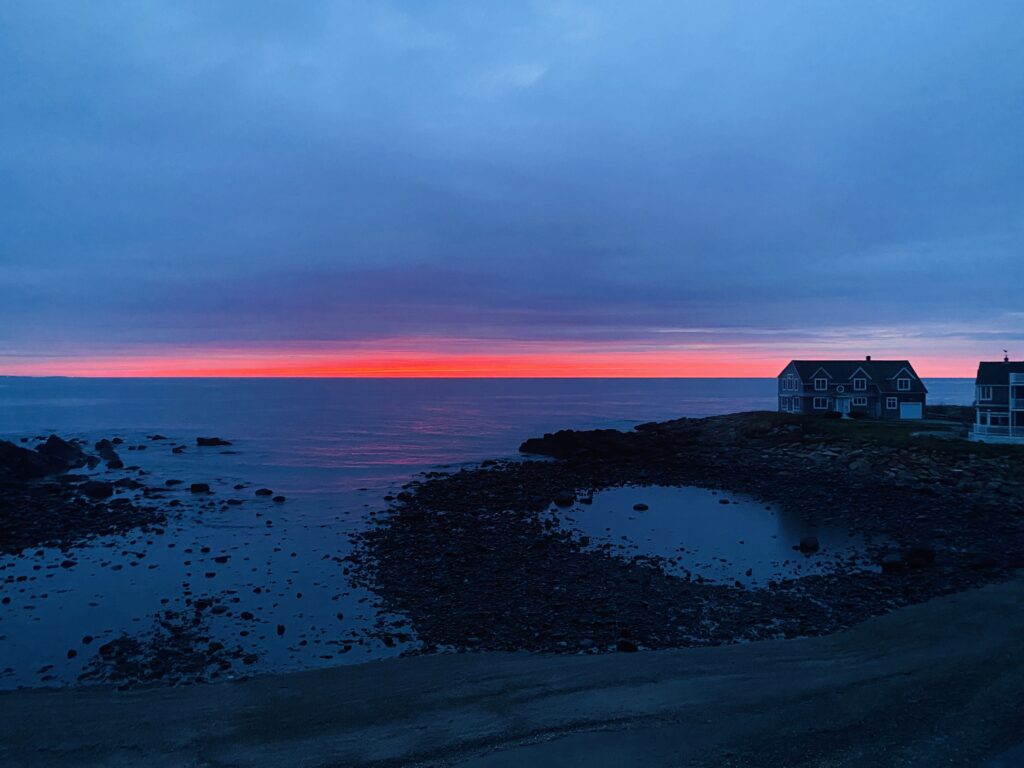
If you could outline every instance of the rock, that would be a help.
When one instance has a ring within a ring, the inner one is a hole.
[[[64,440],[55,435],[50,435],[44,444],[36,449],[38,454],[46,459],[56,467],[56,471],[63,471],[74,468],[79,468],[89,463],[89,458],[79,447]]]
[[[554,504],[559,507],[571,507],[575,501],[575,494],[571,492],[561,492],[554,495],[553,500]]]
[[[986,553],[971,553],[966,558],[968,566],[973,569],[978,569],[978,570],[994,568],[998,566],[998,562],[997,558],[990,554]]]
[[[231,442],[218,437],[197,437],[196,442],[197,446],[228,446],[232,444]]]
[[[190,486],[190,491],[193,493],[210,493],[210,488],[209,484],[205,483],[192,483]]]
[[[813,536],[804,536],[799,542],[798,547],[799,551],[806,554],[817,552],[821,548],[817,538]]]
[[[185,450],[185,446],[175,446],[172,450],[173,455],[174,454],[180,454],[184,452]]]
[[[929,567],[935,563],[935,551],[931,547],[924,545],[915,545],[906,548],[902,554],[902,559],[909,567],[918,569]]]
[[[634,511],[647,511],[650,507],[644,503],[637,503],[632,506]]]
[[[112,483],[100,481],[89,481],[82,484],[79,489],[82,493],[90,498],[97,499],[109,498],[114,492],[114,488]]]
[[[721,505],[726,505],[730,504],[730,500],[726,498],[720,498],[717,502]]]
[[[272,498],[272,502],[278,503],[282,503],[286,501],[286,497],[283,495],[277,495]]]
[[[902,572],[905,566],[902,557],[896,553],[889,553],[882,556],[880,563],[883,573],[889,574]]]
[[[625,652],[629,653],[639,651],[637,646],[633,641],[623,638],[617,641],[616,646],[616,650],[620,652]]]
[[[255,495],[260,496],[273,496],[273,491],[268,488],[260,488],[255,491]]]

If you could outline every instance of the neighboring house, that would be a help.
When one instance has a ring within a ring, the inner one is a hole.
[[[923,419],[927,389],[907,360],[873,360],[869,356],[862,360],[792,360],[778,376],[779,412],[819,415],[835,412],[845,415],[856,414],[885,419]]]
[[[980,362],[976,378],[975,402],[976,420],[969,439],[981,442],[1024,443],[1024,362],[1010,362],[1007,356],[1000,362]]]

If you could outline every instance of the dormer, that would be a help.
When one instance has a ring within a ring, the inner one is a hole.
[[[852,382],[852,387],[854,392],[866,392],[868,388],[868,384],[872,377],[870,375],[863,367],[858,367],[849,378]]]
[[[810,377],[812,382],[814,391],[828,391],[830,385],[833,378],[831,374],[823,367],[819,367]]]

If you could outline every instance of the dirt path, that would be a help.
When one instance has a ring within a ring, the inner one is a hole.
[[[198,687],[117,693],[107,689],[39,690],[0,694],[0,764],[7,766],[361,766],[373,765],[590,766],[856,766],[1017,765],[1011,757],[996,758],[1024,740],[1024,576],[1013,581],[907,608],[835,635],[804,640],[608,656],[540,656],[492,654],[422,657]]]

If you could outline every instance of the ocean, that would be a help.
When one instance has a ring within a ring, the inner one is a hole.
[[[512,456],[525,438],[564,428],[629,427],[645,421],[776,408],[775,379],[507,379],[503,380],[229,379],[124,379],[0,378],[0,438],[17,440],[56,433],[89,441],[120,436],[122,460],[142,470],[151,485],[180,479],[181,513],[160,537],[104,537],[68,552],[45,550],[0,557],[0,593],[12,600],[0,605],[0,687],[74,684],[94,656],[96,645],[124,634],[143,636],[152,631],[163,611],[182,608],[207,595],[229,595],[235,609],[213,619],[210,634],[220,642],[234,643],[260,657],[246,672],[274,672],[386,658],[404,650],[367,639],[382,613],[373,594],[349,583],[339,559],[350,551],[348,534],[367,525],[368,514],[386,507],[383,498],[422,472]],[[931,404],[968,404],[974,396],[972,379],[928,380]],[[191,482],[210,482],[216,500],[237,497],[240,505],[214,511],[195,508],[186,489]],[[196,436],[217,436],[232,442],[228,449],[196,449]],[[263,486],[288,498],[284,505],[253,496],[252,489]],[[241,609],[256,617],[244,625],[236,618]],[[173,454],[172,444],[189,445],[185,453]],[[61,567],[71,554],[75,567]],[[168,440],[148,440],[157,432]],[[83,648],[84,636],[96,641]]]

